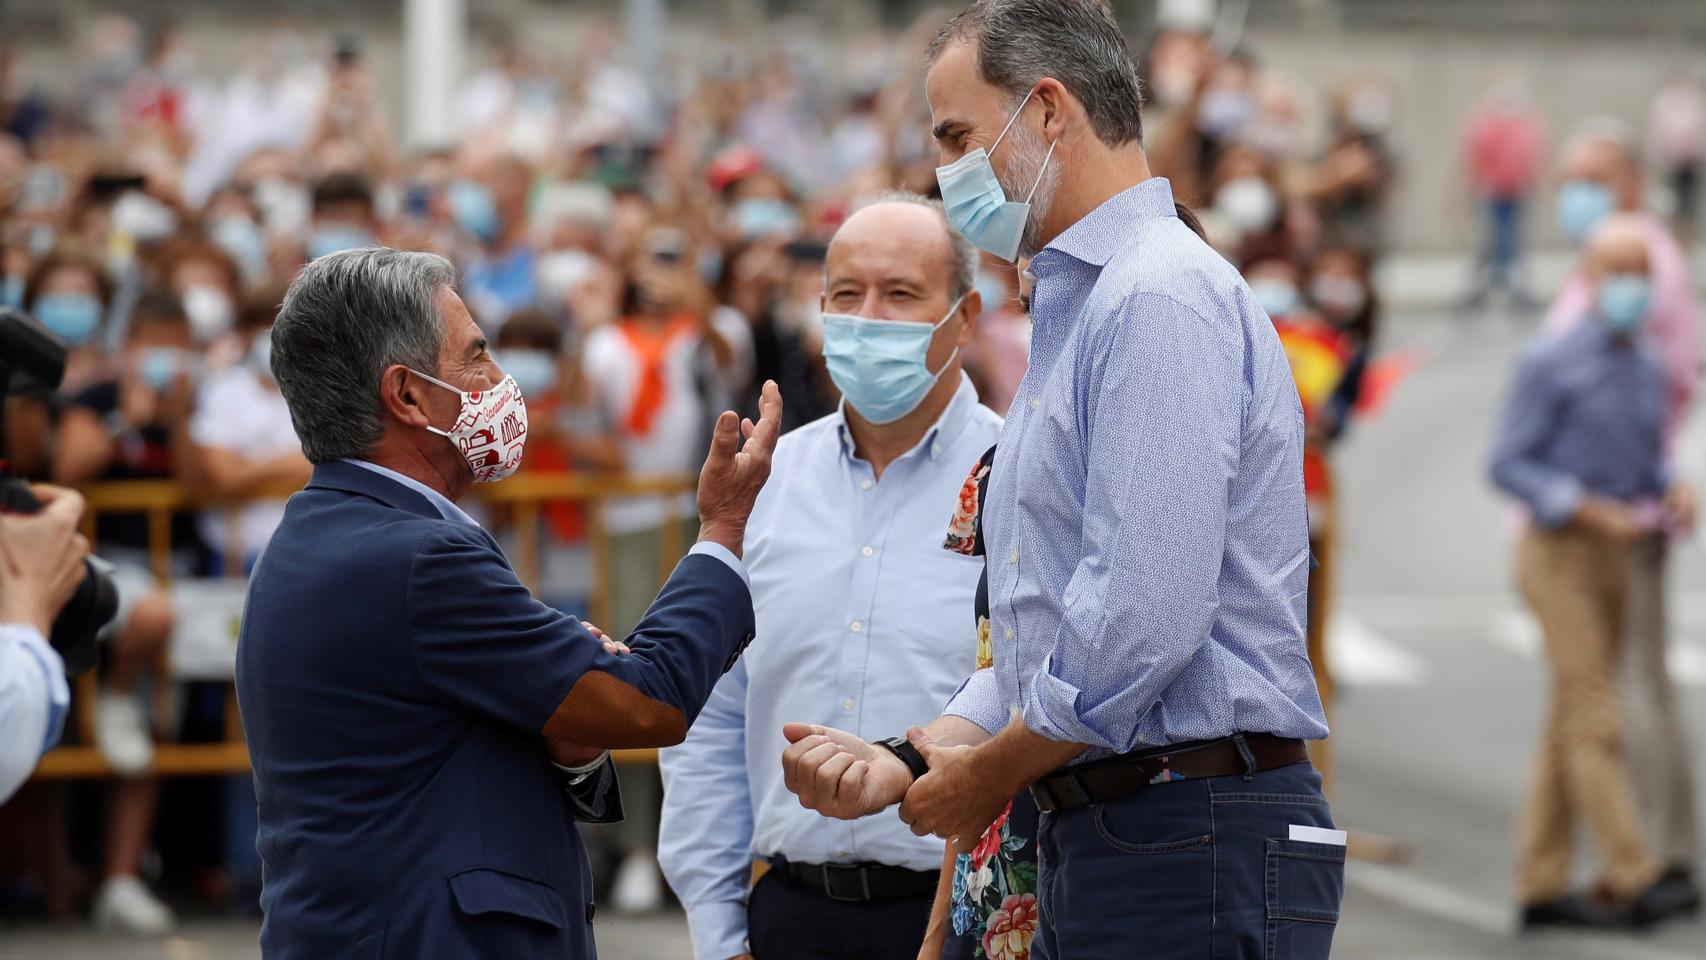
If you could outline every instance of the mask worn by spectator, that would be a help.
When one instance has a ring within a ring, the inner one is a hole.
[[[1596,181],[1584,179],[1573,179],[1563,183],[1558,192],[1557,213],[1560,226],[1573,244],[1579,246],[1584,243],[1597,225],[1616,209],[1616,200],[1610,188]]]
[[[1635,273],[1618,273],[1609,275],[1599,282],[1596,292],[1595,304],[1601,320],[1610,331],[1621,336],[1631,336],[1639,329],[1650,302],[1650,281],[1646,275]]]

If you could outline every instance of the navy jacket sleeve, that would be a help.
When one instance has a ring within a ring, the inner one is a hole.
[[[477,529],[448,524],[424,537],[413,558],[408,587],[408,616],[416,667],[426,687],[476,712],[513,725],[588,746],[611,748],[659,747],[680,742],[717,680],[752,638],[754,617],[749,589],[737,572],[715,558],[689,555],[680,564],[628,642],[630,654],[612,655],[576,620],[538,602],[504,561],[496,546]]]

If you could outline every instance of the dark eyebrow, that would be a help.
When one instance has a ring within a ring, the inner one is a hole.
[[[950,139],[957,128],[962,128],[966,125],[960,119],[947,119],[936,124],[932,130],[933,138],[938,141],[942,141]]]

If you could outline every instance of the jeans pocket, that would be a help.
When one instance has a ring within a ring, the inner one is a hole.
[[[1211,832],[1165,841],[1137,841],[1120,835],[1121,826],[1112,822],[1109,805],[1104,803],[1091,807],[1095,829],[1104,842],[1118,851],[1133,854],[1163,854],[1192,850],[1212,844],[1214,839]]]
[[[1266,960],[1327,960],[1339,915],[1344,883],[1345,846],[1278,839],[1269,839],[1266,852]]]

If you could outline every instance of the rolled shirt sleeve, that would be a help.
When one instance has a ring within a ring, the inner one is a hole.
[[[1230,484],[1239,467],[1243,416],[1244,352],[1237,328],[1215,323],[1167,295],[1137,291],[1095,335],[1104,339],[1082,389],[1081,409],[1087,410],[1087,472],[1081,535],[1082,555],[1062,595],[1062,616],[1043,668],[1024,697],[1023,722],[1041,736],[1119,751],[1132,750],[1143,718],[1208,640],[1217,616]]]

